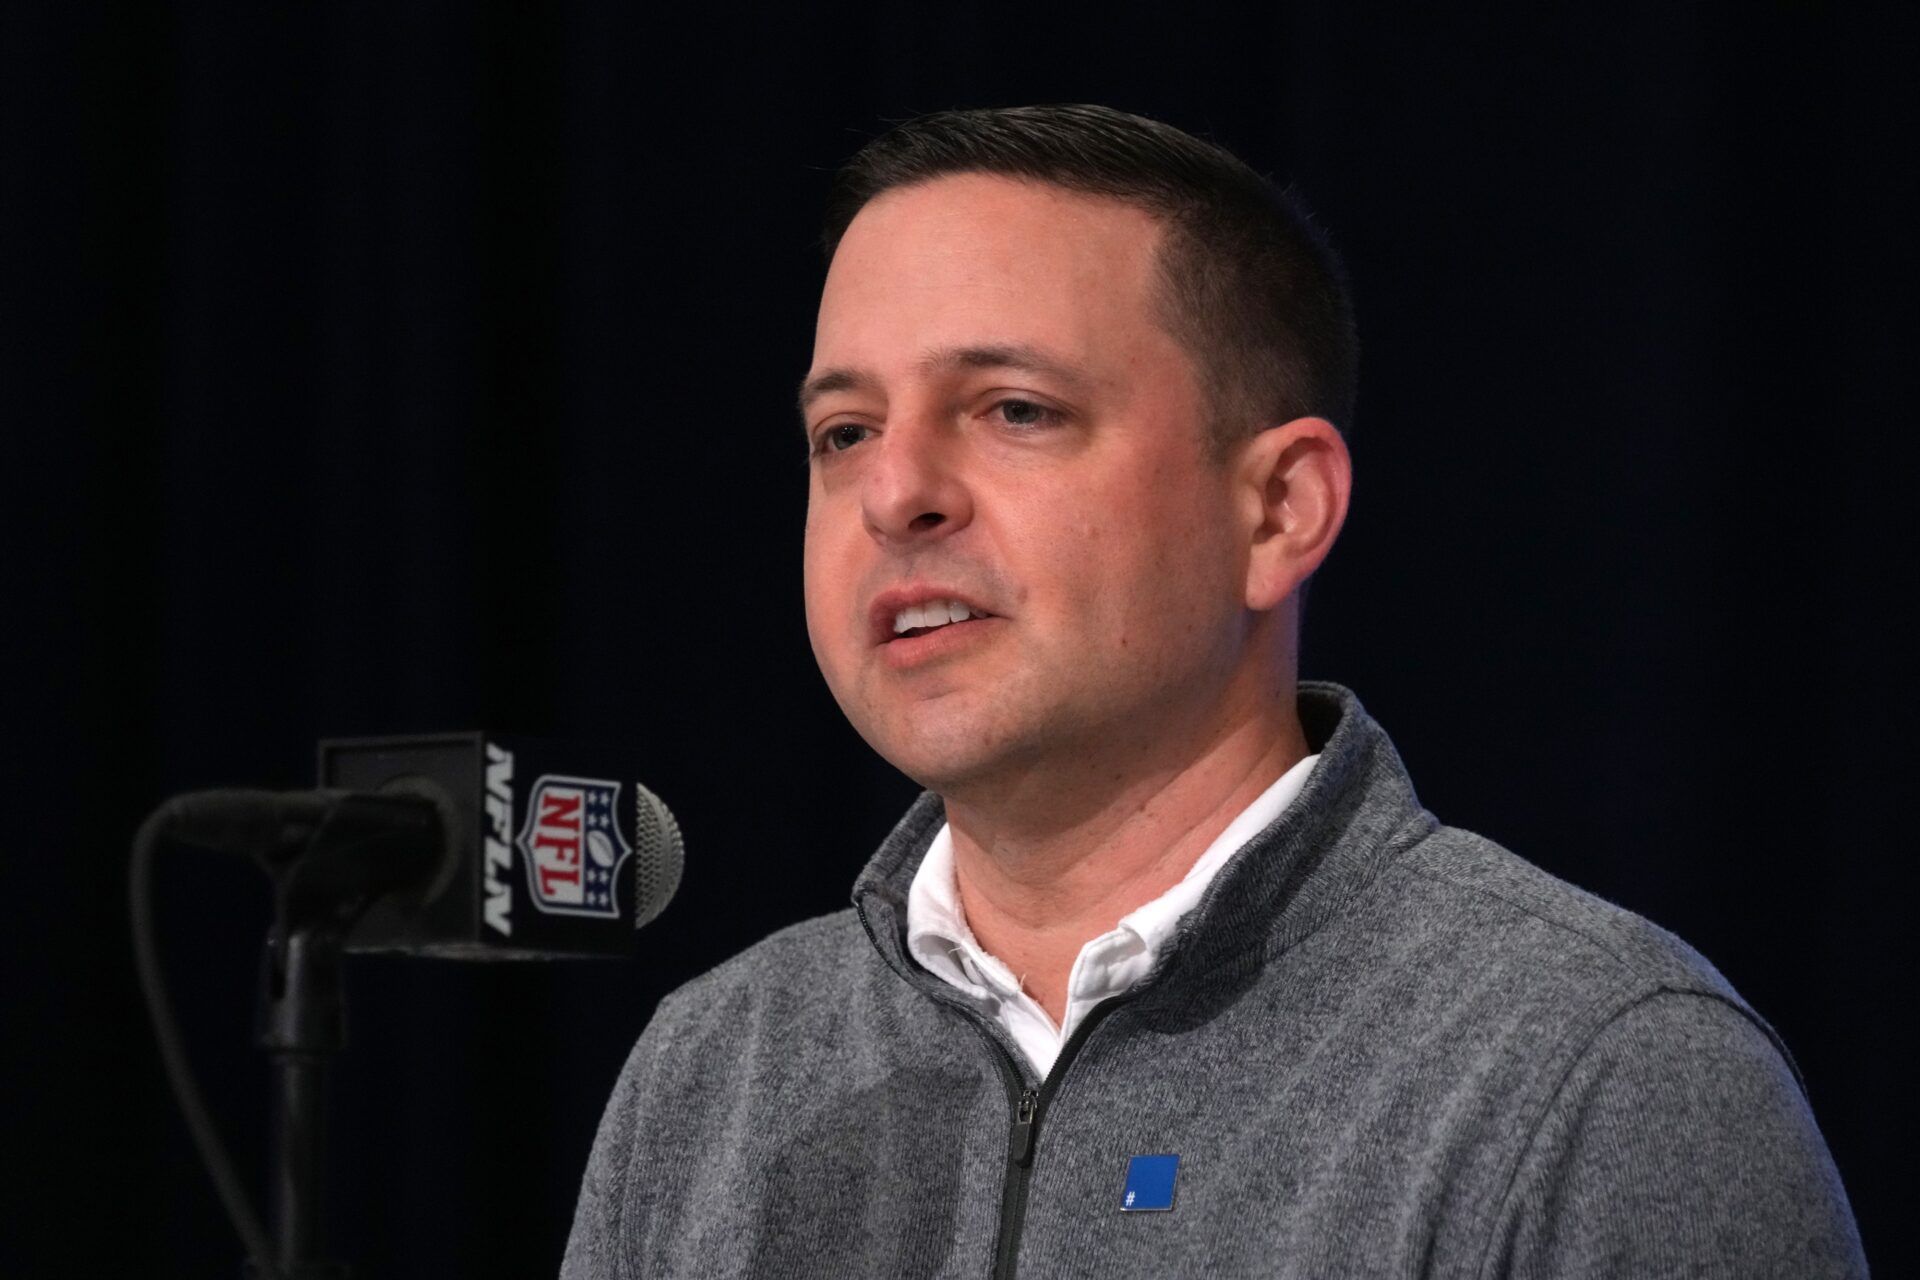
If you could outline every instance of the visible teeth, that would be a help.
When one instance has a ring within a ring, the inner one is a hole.
[[[894,630],[897,635],[918,628],[933,628],[966,620],[975,616],[967,605],[956,601],[942,601],[936,600],[913,606],[909,606],[898,611],[894,621]]]

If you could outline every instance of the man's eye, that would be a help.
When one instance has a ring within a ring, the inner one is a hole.
[[[1035,402],[1018,399],[1009,399],[997,403],[994,408],[1010,426],[1037,426],[1048,425],[1058,420],[1061,416],[1058,411]]]
[[[841,452],[864,440],[867,428],[855,423],[840,423],[827,428],[819,435],[815,453]]]

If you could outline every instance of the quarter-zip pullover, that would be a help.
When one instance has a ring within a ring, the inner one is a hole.
[[[1302,720],[1319,761],[1281,816],[1229,859],[1139,983],[1085,1015],[1037,1086],[1024,1075],[1007,1031],[907,951],[907,888],[944,816],[936,796],[916,802],[855,883],[853,908],[781,932],[664,999],[623,1070],[594,1143],[563,1268],[564,1277],[1204,1277],[1858,1276],[1866,1272],[1846,1198],[1783,1045],[1710,964],[1672,935],[1424,812],[1386,735],[1346,689],[1308,682],[1299,691]],[[1145,1154],[1178,1156],[1173,1208],[1157,1213],[1122,1212],[1131,1157]]]

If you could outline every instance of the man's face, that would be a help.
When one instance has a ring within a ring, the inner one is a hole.
[[[961,175],[884,193],[859,212],[837,249],[824,290],[802,410],[813,452],[805,546],[806,615],[814,652],[833,694],[857,730],[882,755],[923,785],[942,791],[1076,770],[1090,778],[1191,744],[1218,730],[1234,669],[1244,663],[1246,542],[1226,469],[1208,457],[1202,388],[1189,354],[1155,320],[1155,255],[1161,229],[1148,213],[1118,202],[985,175]]]

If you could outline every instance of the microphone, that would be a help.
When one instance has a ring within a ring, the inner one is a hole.
[[[318,747],[319,796],[338,791],[390,803],[397,814],[430,808],[436,815],[441,855],[404,889],[374,899],[343,939],[346,952],[398,953],[464,960],[631,956],[636,930],[654,920],[673,897],[682,876],[684,853],[680,829],[664,802],[633,778],[632,761],[614,749],[474,732],[323,740]]]
[[[191,1133],[257,1274],[269,1279],[336,1272],[318,1261],[323,1064],[346,1043],[340,961],[342,951],[485,959],[630,955],[636,930],[658,916],[678,887],[684,860],[679,826],[659,798],[636,782],[619,752],[478,733],[322,740],[318,752],[319,787],[313,791],[219,790],[173,796],[150,813],[135,835],[128,872],[134,960],[166,1073]],[[259,1044],[273,1056],[279,1084],[276,1111],[276,1224],[271,1240],[253,1207],[196,1084],[164,984],[156,942],[152,880],[155,850],[164,838],[252,857],[272,879],[276,914],[263,959]]]

